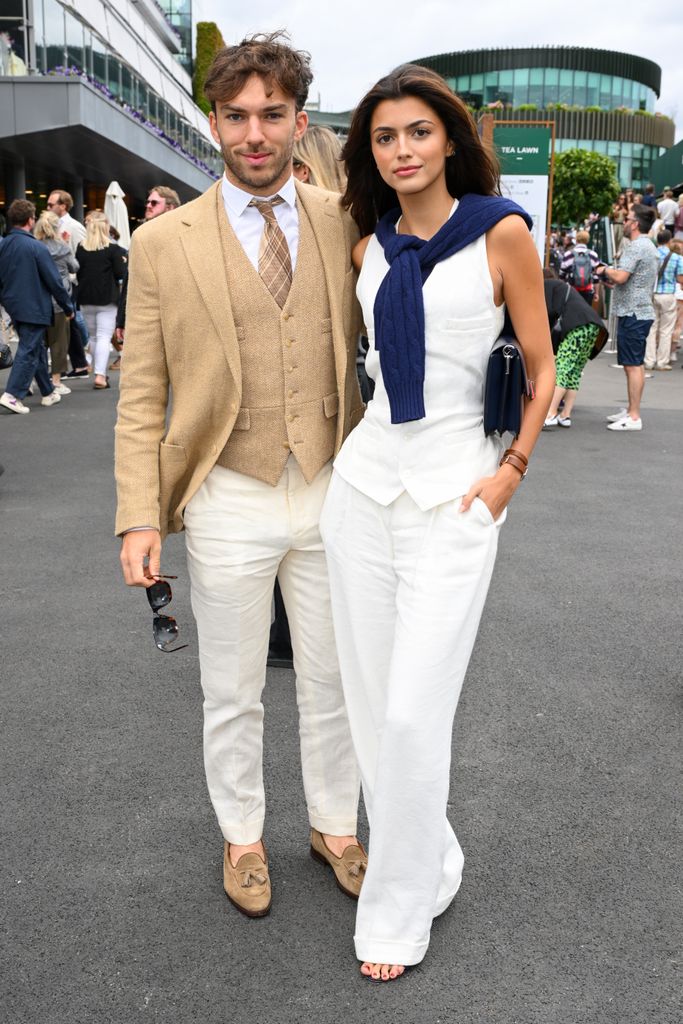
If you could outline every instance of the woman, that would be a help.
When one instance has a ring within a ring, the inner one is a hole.
[[[565,428],[571,428],[571,415],[580,385],[582,372],[596,345],[601,348],[607,335],[607,328],[599,316],[568,283],[556,279],[552,271],[544,270],[544,291],[547,310],[551,328],[560,320],[560,339],[556,355],[556,376],[554,393],[543,429],[559,426]],[[564,399],[564,404],[560,413],[559,406]]]
[[[125,252],[109,238],[110,225],[108,220],[101,211],[93,211],[86,219],[86,239],[78,246],[76,255],[80,265],[79,276],[79,300],[91,340],[95,374],[94,389],[105,389],[110,387],[107,371],[111,339],[114,333],[120,282],[124,274],[126,261]]]
[[[34,228],[34,236],[45,244],[55,264],[65,289],[69,295],[73,294],[70,275],[78,272],[79,264],[73,255],[69,245],[61,239],[59,217],[51,211],[44,210]],[[51,375],[54,389],[61,397],[70,394],[72,390],[61,381],[61,376],[68,371],[67,358],[70,336],[70,326],[65,314],[53,298],[53,324],[47,327],[46,342],[50,351],[51,361]]]
[[[380,81],[356,108],[344,152],[349,184],[343,200],[365,235],[354,251],[359,295],[370,340],[367,368],[377,387],[364,419],[348,437],[338,457],[321,524],[330,574],[335,631],[351,728],[361,772],[371,838],[369,861],[359,900],[355,944],[363,975],[390,981],[425,956],[433,918],[447,909],[460,884],[464,856],[446,816],[452,722],[493,569],[499,532],[544,421],[555,379],[539,260],[528,229],[531,220],[517,205],[499,197],[497,165],[480,139],[466,107],[432,70],[405,64]],[[501,458],[501,443],[483,434],[483,390],[489,354],[503,324],[506,304],[537,390],[537,400],[528,404],[514,449]]]
[[[613,226],[614,251],[619,253],[623,236],[623,226],[628,214],[628,204],[626,195],[622,193],[618,197],[612,208],[611,219]]]
[[[294,176],[300,181],[332,191],[342,193],[347,185],[341,158],[341,143],[333,131],[326,127],[313,125],[308,127],[303,137],[294,144],[293,159]]]

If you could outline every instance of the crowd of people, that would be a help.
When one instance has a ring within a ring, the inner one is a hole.
[[[22,199],[9,206],[10,235],[0,244],[0,297],[20,336],[16,360],[0,404],[17,414],[35,377],[45,406],[60,402],[62,381],[93,375],[93,387],[106,390],[112,338],[124,343],[115,441],[120,566],[128,586],[145,587],[160,651],[173,652],[178,623],[161,611],[173,597],[161,565],[162,544],[170,531],[185,533],[202,684],[206,781],[223,842],[223,890],[236,909],[249,918],[266,917],[274,897],[264,839],[263,701],[272,592],[277,579],[290,622],[311,856],[331,870],[342,893],[357,901],[355,949],[362,975],[389,983],[427,955],[433,919],[445,912],[458,894],[465,856],[448,816],[452,724],[493,572],[500,534],[542,429],[568,426],[585,362],[601,348],[608,330],[593,306],[597,285],[614,288],[619,362],[625,369],[628,404],[610,419],[609,430],[638,430],[648,335],[655,324],[655,293],[667,296],[683,274],[666,227],[656,246],[648,238],[657,210],[635,200],[623,219],[623,245],[615,267],[605,267],[580,232],[544,279],[530,231],[532,218],[500,193],[496,156],[486,146],[468,109],[434,70],[405,64],[378,81],[356,106],[344,148],[324,129],[307,129],[306,100],[312,74],[308,56],[279,33],[253,37],[218,52],[205,79],[210,128],[226,166],[221,180],[179,212],[177,196],[161,186],[149,192],[147,224],[134,232],[129,255],[113,239],[102,211],[91,211],[84,226],[70,218],[71,198],[58,189],[46,214]],[[532,384],[518,431],[507,449],[501,435],[484,429],[484,395],[492,349],[509,315]],[[650,346],[654,366],[670,360],[663,333],[672,302],[662,299],[655,342]],[[357,354],[361,334],[367,338],[366,370],[375,387],[364,406],[357,374]],[[368,853],[356,834],[361,784],[370,828]]]
[[[31,411],[23,399],[32,395],[34,382],[41,395],[41,405],[51,407],[73,392],[70,384],[79,379],[91,380],[96,391],[110,388],[109,371],[120,370],[120,356],[110,363],[112,349],[120,350],[125,334],[125,313],[128,253],[118,242],[117,233],[101,209],[90,210],[82,223],[72,216],[73,199],[64,189],[54,189],[48,196],[45,208],[38,217],[35,205],[27,200],[13,200],[7,211],[8,234],[0,243],[0,298],[3,334],[16,340],[17,351],[0,405],[9,411],[23,416]],[[164,185],[151,188],[145,205],[145,222],[181,205],[176,191]]]
[[[556,391],[543,429],[571,427],[571,415],[586,362],[600,351],[606,337],[598,328],[607,326],[605,289],[610,290],[611,321],[617,344],[617,365],[625,369],[628,401],[619,413],[608,416],[608,429],[615,431],[641,430],[640,404],[645,379],[655,371],[671,372],[683,340],[683,193],[675,202],[672,189],[666,188],[658,202],[651,184],[642,195],[627,189],[615,202],[611,217],[615,256],[613,268],[603,266],[596,250],[589,248],[590,232],[585,228],[569,232],[552,234],[546,278],[564,281],[564,290],[546,280],[546,294],[557,365]],[[577,303],[577,296],[585,302],[583,311]]]

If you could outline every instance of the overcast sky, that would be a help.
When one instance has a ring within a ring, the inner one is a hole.
[[[683,134],[683,63],[680,46],[683,35],[683,15],[677,2],[650,7],[625,0],[600,0],[594,3],[533,3],[528,0],[481,0],[477,3],[451,2],[447,0],[343,0],[332,6],[332,14],[323,13],[321,4],[299,0],[254,0],[229,4],[224,0],[195,0],[200,19],[216,21],[227,43],[234,43],[253,32],[287,28],[295,46],[311,52],[315,77],[310,97],[316,99],[319,92],[324,111],[349,110],[375,81],[400,62],[449,51],[507,46],[558,45],[588,46],[634,53],[655,61],[662,67],[662,92],[656,108],[677,120],[677,139]]]

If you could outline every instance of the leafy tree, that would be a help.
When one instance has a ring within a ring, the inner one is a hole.
[[[210,111],[211,107],[204,94],[203,89],[206,75],[216,53],[225,46],[223,38],[217,25],[212,22],[197,22],[197,31],[196,54],[194,63],[193,84],[193,95],[195,102],[207,115]]]
[[[575,148],[559,154],[555,157],[552,214],[553,224],[573,224],[584,221],[591,212],[603,215],[608,214],[620,191],[613,161],[608,157],[592,151]]]

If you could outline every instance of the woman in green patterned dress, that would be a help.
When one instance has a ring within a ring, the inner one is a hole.
[[[559,426],[565,428],[571,427],[571,416],[580,384],[582,373],[588,359],[602,348],[607,336],[607,330],[603,321],[571,285],[556,279],[553,270],[544,270],[544,291],[551,329],[559,320],[560,326],[560,343],[556,351],[556,386],[543,429]],[[564,403],[560,412],[560,402]]]

